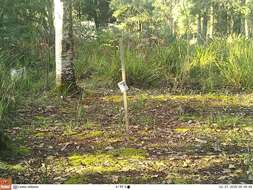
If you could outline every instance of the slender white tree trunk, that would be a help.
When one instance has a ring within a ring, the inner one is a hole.
[[[56,86],[59,87],[69,89],[73,89],[73,87],[76,87],[75,77],[74,73],[73,64],[73,42],[72,19],[72,0],[54,0],[54,9],[55,23],[54,21],[55,29],[55,50],[56,72]]]
[[[245,15],[245,21],[244,25],[245,29],[244,28],[245,31],[245,35],[247,39],[249,37],[250,29],[250,23],[249,25],[250,22],[249,15]],[[249,0],[246,0],[245,3],[247,6],[249,2]]]
[[[246,18],[245,21],[244,25],[245,29],[245,37],[248,38],[249,36],[249,31],[248,18]]]
[[[214,11],[213,6],[211,6],[210,17],[210,38],[212,39],[213,38],[214,28]]]

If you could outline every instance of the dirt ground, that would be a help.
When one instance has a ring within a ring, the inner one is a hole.
[[[25,104],[19,108],[18,113],[14,120],[15,126],[7,131],[18,147],[15,154],[7,155],[4,160],[0,162],[0,177],[12,176],[15,183],[91,183],[95,184],[106,183],[132,183],[137,184],[154,183],[158,184],[227,183],[252,183],[253,177],[252,149],[253,125],[253,94],[247,94],[237,95],[211,94],[173,95],[156,91],[136,91],[131,93],[128,98],[129,102],[130,122],[129,131],[124,130],[122,100],[119,91],[110,91],[106,93],[100,93],[96,91],[89,91],[80,98],[57,97],[49,94],[37,99],[26,100]]]

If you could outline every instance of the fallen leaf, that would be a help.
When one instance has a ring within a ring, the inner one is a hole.
[[[111,150],[115,149],[111,146],[109,146],[104,149],[106,150]]]
[[[229,164],[229,169],[235,169],[236,168],[235,165],[231,164]]]
[[[204,140],[196,138],[195,137],[195,141],[199,143],[206,144],[207,142],[207,140]]]
[[[113,183],[117,183],[119,179],[119,176],[114,176],[116,175],[112,176],[112,181]]]
[[[189,165],[191,161],[192,160],[187,160],[183,162],[183,167],[189,167]]]
[[[231,173],[231,170],[229,169],[225,169],[224,168],[223,173]]]
[[[62,149],[60,150],[63,151],[67,148],[67,146],[70,144],[72,143],[66,143]]]

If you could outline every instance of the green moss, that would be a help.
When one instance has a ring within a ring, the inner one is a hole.
[[[105,154],[97,154],[91,155],[93,154],[89,154],[85,155],[74,155],[70,157],[69,156],[69,160],[72,166],[78,166],[84,164],[82,165],[94,166],[101,165],[105,162],[113,162],[111,155]]]
[[[176,128],[175,131],[179,133],[184,133],[190,130],[189,128]]]
[[[192,182],[191,178],[190,180],[191,176],[192,175],[183,175],[179,173],[173,173],[169,174],[166,178],[168,183],[173,184],[191,184]]]
[[[63,134],[66,136],[77,139],[78,140],[82,140],[90,138],[94,138],[101,137],[104,133],[103,131],[99,130],[90,130],[85,132],[81,132],[81,133],[72,129],[73,128],[67,128],[64,132]]]
[[[86,136],[86,138],[88,138],[99,137],[103,135],[103,132],[101,131],[93,131],[89,132]]]
[[[90,131],[87,133],[88,132],[77,134],[70,135],[74,138],[80,140],[82,140],[90,138],[94,138],[101,137],[103,135],[103,131],[97,130],[93,130],[91,131]]]
[[[39,137],[40,138],[45,136],[45,133],[43,132],[37,132],[33,135],[36,137]]]
[[[213,94],[208,94],[200,95],[196,94],[188,95],[172,95],[168,94],[162,95],[150,95],[143,93],[145,94],[139,94],[135,96],[128,96],[128,99],[131,101],[135,100],[143,102],[145,100],[152,100],[163,101],[172,100],[180,102],[193,102],[208,103],[209,106],[224,106],[228,105],[239,106],[243,106],[248,107],[253,105],[253,103],[251,95],[243,95],[237,96],[233,95]],[[105,101],[109,101],[113,102],[118,103],[122,101],[122,96],[107,96],[102,99]]]
[[[72,136],[78,134],[78,132],[77,131],[73,131],[71,128],[67,128],[64,132],[63,134],[66,136]]]
[[[82,184],[87,182],[85,177],[81,175],[82,176],[77,175],[79,176],[74,176],[67,179],[64,183],[65,184]]]
[[[106,96],[102,99],[105,101],[115,102],[115,103],[123,101],[122,100],[122,96]]]
[[[141,149],[127,148],[120,148],[122,149],[113,150],[110,152],[113,156],[117,156],[127,158],[125,159],[129,158],[142,159],[146,157],[147,156],[147,152],[146,151]]]
[[[35,137],[40,138],[49,137],[51,135],[50,132],[46,131],[38,131],[40,132],[35,132],[34,135]]]
[[[64,183],[67,184],[78,184],[97,183],[102,183],[115,184],[113,183],[122,184],[131,184],[135,183],[140,184],[152,183],[156,182],[157,184],[157,180],[152,177],[150,173],[150,175],[138,176],[124,176],[126,175],[120,176],[121,175],[117,176],[117,180],[115,180],[115,177],[116,176],[111,173],[109,173],[103,174],[103,176],[95,174],[96,177],[98,178],[94,179],[94,173],[93,175],[88,173],[89,174],[83,174],[74,176],[67,179]]]
[[[172,183],[177,184],[187,184],[191,183],[191,180],[180,177],[174,177],[176,178],[172,178],[172,181],[171,179]]]
[[[138,165],[138,161],[144,159],[147,154],[144,150],[140,150],[131,148],[123,148],[121,149],[113,150],[108,152],[102,153],[89,154],[79,155],[73,155],[69,157],[68,158],[70,165],[75,168],[75,170],[80,172],[81,173],[85,174],[90,173],[101,173],[105,172],[124,171],[134,170]],[[76,178],[74,178],[69,181],[66,182],[69,183],[74,181],[75,182]]]
[[[85,128],[90,129],[95,127],[99,127],[101,126],[97,123],[88,121],[82,126]]]
[[[119,160],[121,161],[116,160],[112,155],[108,154],[93,154],[95,155],[89,154],[85,154],[87,155],[76,155],[69,157],[69,161],[72,167],[76,168],[75,170],[79,171],[79,172],[84,174],[91,173],[96,173],[109,172],[118,171],[122,169],[122,167],[127,167],[128,165],[128,161],[124,160]]]

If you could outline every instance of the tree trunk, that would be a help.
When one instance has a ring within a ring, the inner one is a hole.
[[[241,33],[245,35],[246,35],[246,30],[245,32],[246,26],[246,15],[245,15],[241,13],[240,15],[241,17]],[[245,6],[246,0],[241,0],[241,6]]]
[[[250,35],[250,20],[249,15],[244,15],[245,17],[244,24],[244,28],[245,36],[247,39]],[[245,0],[244,4],[247,5],[248,5],[249,1],[250,0]]]
[[[170,31],[171,35],[174,35],[175,34],[174,27],[174,21],[173,17],[170,17],[169,19],[169,23]]]
[[[198,15],[197,22],[197,38],[198,42],[201,41],[201,35],[202,31],[201,22],[201,17],[202,16]]]
[[[202,31],[202,37],[205,42],[207,34],[208,20],[207,13],[205,13],[203,17],[203,23],[202,28],[203,26]]]
[[[210,38],[212,39],[213,38],[214,28],[214,11],[213,6],[211,6],[210,17]]]
[[[60,89],[62,89],[70,91],[74,90],[76,88],[76,84],[73,65],[73,46],[72,13],[72,0],[54,0],[55,25],[55,44],[56,78],[56,86]]]
[[[245,36],[247,39],[249,36],[249,27],[248,20],[246,17],[244,25],[245,29],[244,28]]]
[[[229,35],[232,34],[233,34],[233,19],[231,15],[228,15],[227,20],[227,30]]]
[[[98,19],[96,15],[94,19],[96,30],[97,31],[99,31],[100,27],[100,24]]]
[[[233,33],[240,34],[241,32],[241,27],[242,29],[241,24],[242,24],[241,21],[241,15],[238,14],[234,16],[233,19]]]
[[[217,22],[215,24],[215,33],[219,35],[220,37],[224,37],[227,36],[228,30],[228,14],[226,10],[226,8],[224,4],[218,5],[220,4],[216,4],[215,8],[216,16],[216,20]]]

